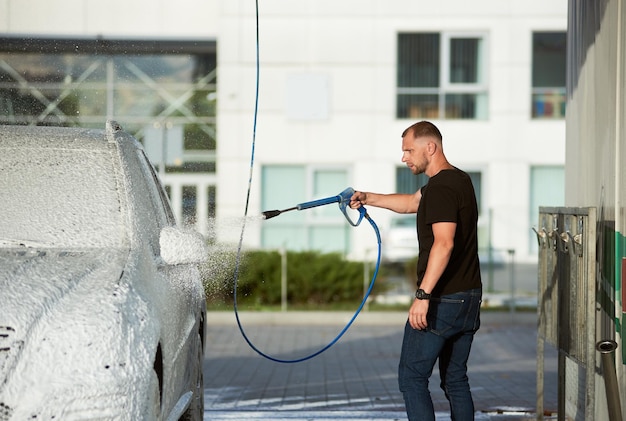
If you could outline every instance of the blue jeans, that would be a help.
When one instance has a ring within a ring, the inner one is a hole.
[[[441,379],[440,386],[449,402],[452,421],[463,421],[474,420],[474,406],[467,376],[467,363],[474,335],[480,325],[481,288],[430,299],[427,318],[428,326],[425,330],[415,330],[406,322],[399,366],[399,388],[403,395],[409,421],[434,421],[435,417],[433,405],[428,386],[435,362],[439,359],[439,368]]]

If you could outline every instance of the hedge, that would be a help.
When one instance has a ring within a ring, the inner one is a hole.
[[[364,291],[364,262],[346,260],[338,253],[324,253],[312,251],[296,252],[289,251],[286,255],[287,261],[287,300],[289,305],[320,306],[342,303],[357,303],[362,300]],[[218,256],[212,256],[212,260],[218,260],[208,264],[205,273],[205,288],[209,302],[220,302],[232,304],[235,272],[238,271],[237,294],[237,303],[260,306],[276,306],[281,304],[281,254],[277,251],[248,251],[243,254],[237,270],[236,256],[225,252]],[[380,270],[376,280],[372,295],[383,293],[388,287],[384,270]],[[373,261],[370,268],[370,278],[374,272]],[[216,263],[221,270],[215,270]]]

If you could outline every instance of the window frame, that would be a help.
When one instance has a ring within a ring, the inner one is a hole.
[[[403,119],[413,118],[409,116],[400,116],[397,104],[400,95],[436,95],[438,99],[438,119],[444,120],[488,120],[488,110],[484,117],[476,116],[469,118],[454,118],[446,117],[446,95],[473,94],[478,102],[479,95],[483,94],[488,102],[489,98],[489,34],[485,31],[423,31],[419,32],[399,31],[396,37],[396,46],[400,35],[439,34],[439,87],[401,87],[397,75],[396,77],[396,119]],[[481,80],[475,83],[454,83],[450,81],[451,71],[451,62],[450,53],[452,39],[474,38],[481,40],[481,47],[479,52],[478,63]],[[400,53],[396,47],[396,71],[400,65]]]
[[[563,86],[538,86],[534,77],[535,73],[536,53],[535,49],[536,35],[555,34],[562,35],[565,46],[563,67],[566,69],[567,63],[567,31],[561,30],[532,30],[531,35],[531,65],[530,70],[531,74],[530,87],[531,93],[530,102],[531,100],[530,118],[535,121],[542,120],[563,120],[566,115],[567,93],[567,77],[565,73],[563,76]],[[537,111],[540,103],[542,111],[547,103],[555,107],[551,115]],[[548,97],[553,97],[552,101],[545,100],[537,102],[536,98],[541,96]]]
[[[293,233],[294,243],[285,243],[285,247],[290,250],[315,250],[325,252],[339,252],[345,254],[351,252],[353,246],[350,239],[352,227],[348,224],[336,205],[331,205],[312,208],[308,209],[303,212],[291,212],[284,217],[270,220],[262,226],[261,243],[262,248],[275,248],[275,240],[270,237],[273,229],[280,228],[298,229],[299,233]],[[302,171],[302,186],[295,192],[281,194],[281,204],[269,203],[262,197],[260,206],[269,209],[285,206],[295,206],[296,204],[331,196],[338,194],[348,186],[323,187],[321,192],[316,185],[316,174],[320,172],[337,172],[342,173],[346,184],[353,178],[351,169],[341,165],[308,164],[304,163],[296,164],[265,163],[261,171],[262,177],[261,195],[265,189],[278,189],[278,186],[270,186],[265,184],[266,171],[271,171],[272,168],[287,167],[296,168]],[[333,250],[319,249],[315,247],[315,237],[322,230],[336,230],[337,235],[343,235],[343,240],[337,241],[342,247]],[[283,191],[283,187],[278,190]]]

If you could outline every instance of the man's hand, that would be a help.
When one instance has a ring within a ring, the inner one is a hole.
[[[414,299],[414,300],[409,310],[409,315],[408,319],[410,324],[413,329],[423,330],[428,326],[426,317],[429,307],[429,300]]]
[[[357,191],[355,191],[355,192],[351,197],[349,205],[351,209],[357,209],[364,205],[366,201],[367,197],[367,194],[363,192]]]

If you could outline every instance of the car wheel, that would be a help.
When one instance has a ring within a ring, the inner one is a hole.
[[[181,418],[180,421],[202,421],[204,416],[204,396],[203,373],[203,361],[204,357],[201,337],[198,334],[197,343],[198,355],[194,362],[197,374],[194,392],[190,405]]]

